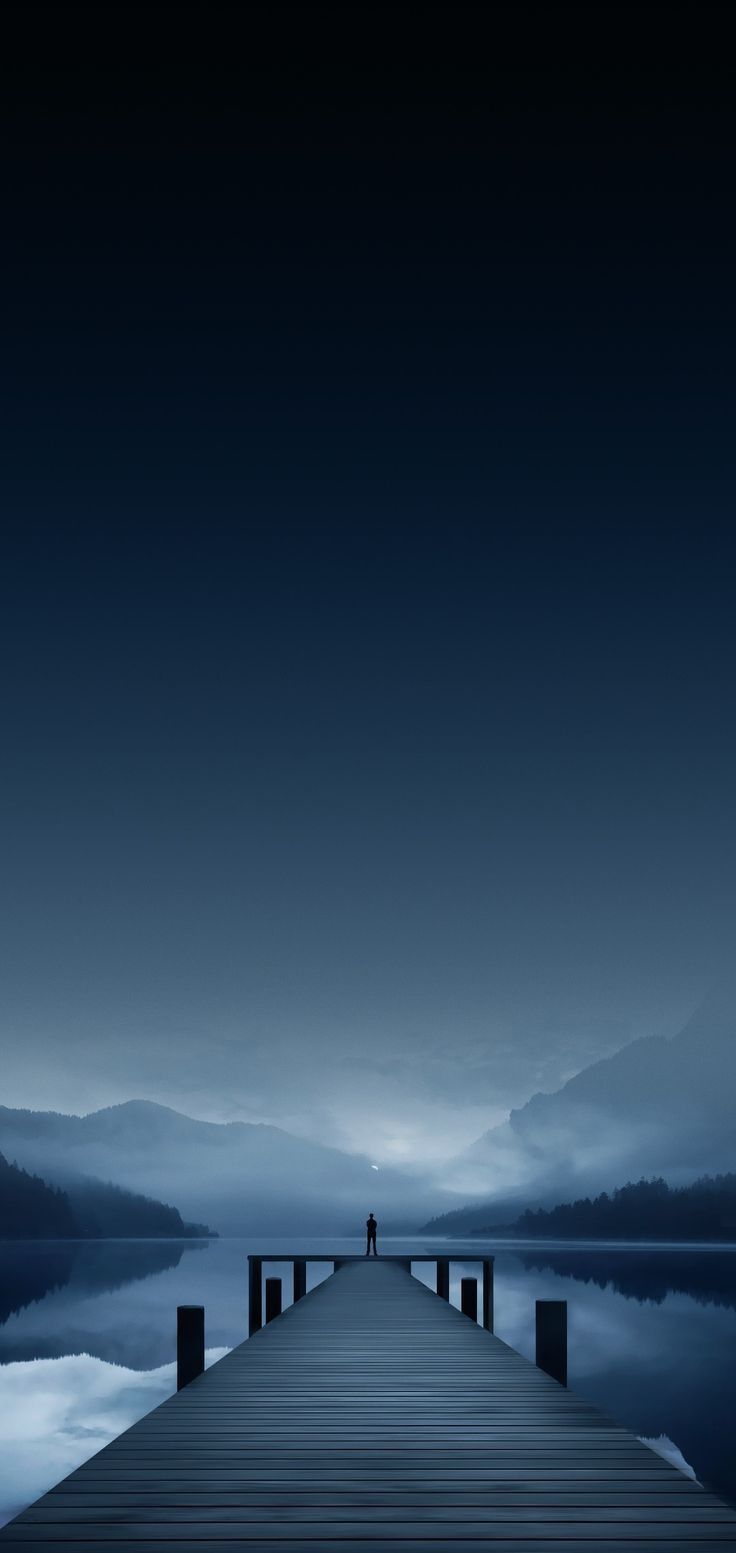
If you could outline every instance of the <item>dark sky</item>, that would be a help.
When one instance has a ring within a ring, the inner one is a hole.
[[[734,927],[734,118],[724,6],[7,7],[2,20],[2,397],[0,1030],[6,1100],[75,1110],[143,1093],[207,1116],[268,1118],[393,1159],[446,1153],[528,1096],[637,1035],[675,1029],[730,962]]]

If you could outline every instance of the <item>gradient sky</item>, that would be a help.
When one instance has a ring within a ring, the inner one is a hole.
[[[735,918],[733,106],[720,8],[602,7],[288,7],[162,8],[10,7],[3,27],[10,72],[2,107],[4,349],[2,371],[0,1034],[5,1102],[75,1110],[143,1094],[209,1117],[267,1119],[386,1158],[424,1159],[452,1151],[527,1097],[639,1034],[674,1031],[731,961]]]

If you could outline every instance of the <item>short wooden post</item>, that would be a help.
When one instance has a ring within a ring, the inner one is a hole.
[[[438,1258],[436,1266],[436,1291],[439,1296],[449,1301],[449,1258]]]
[[[493,1332],[494,1328],[494,1258],[487,1258],[483,1260],[482,1295],[482,1305],[483,1325],[484,1329]]]
[[[567,1302],[558,1300],[536,1300],[536,1364],[563,1386],[567,1386]]]
[[[282,1314],[282,1283],[280,1278],[268,1277],[265,1282],[266,1299],[265,1304],[265,1319],[266,1324]]]
[[[294,1303],[306,1295],[306,1259],[293,1258],[293,1297]]]
[[[249,1337],[261,1328],[263,1312],[262,1301],[262,1258],[250,1255],[249,1260]]]
[[[203,1306],[177,1306],[177,1390],[181,1390],[204,1371],[205,1341],[205,1312]]]
[[[463,1277],[461,1281],[461,1312],[477,1323],[477,1278]]]

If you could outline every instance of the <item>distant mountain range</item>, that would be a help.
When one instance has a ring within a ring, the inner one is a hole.
[[[437,1198],[427,1183],[395,1171],[375,1170],[368,1159],[305,1140],[272,1125],[235,1122],[222,1124],[196,1120],[153,1102],[131,1101],[81,1117],[0,1107],[0,1149],[10,1158],[68,1190],[81,1177],[95,1176],[176,1203],[187,1219],[205,1220],[223,1234],[361,1232],[368,1212],[374,1208],[386,1230],[390,1215],[405,1225],[426,1215]]]
[[[110,1183],[81,1177],[63,1189],[9,1161],[0,1153],[0,1239],[72,1239],[134,1237],[139,1238],[184,1238],[210,1235],[205,1225],[184,1223],[177,1209],[143,1195],[124,1190]]]
[[[237,1122],[221,1124],[197,1120],[150,1101],[130,1101],[81,1117],[0,1107],[0,1152],[69,1192],[81,1178],[95,1177],[177,1205],[185,1219],[212,1224],[221,1234],[323,1234],[361,1232],[368,1211],[375,1210],[383,1232],[423,1227],[428,1233],[459,1233],[512,1222],[525,1207],[549,1207],[562,1200],[612,1189],[624,1180],[658,1175],[675,1185],[736,1168],[733,1096],[736,1091],[736,1000],[706,1002],[675,1038],[645,1037],[583,1070],[555,1093],[536,1095],[439,1170],[422,1174],[403,1168],[376,1168],[368,1158],[298,1137],[272,1125]]]
[[[562,1198],[611,1189],[624,1178],[662,1175],[671,1184],[682,1184],[703,1175],[727,1172],[736,1166],[736,1130],[733,1099],[736,1088],[736,1004],[732,998],[712,998],[702,1005],[677,1036],[641,1038],[605,1060],[590,1065],[553,1094],[536,1094],[504,1123],[491,1129],[448,1165],[443,1179],[467,1205],[432,1219],[424,1228],[436,1233],[462,1234],[491,1225],[509,1224],[523,1206],[551,1206]]]

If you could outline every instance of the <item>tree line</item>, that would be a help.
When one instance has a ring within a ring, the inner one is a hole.
[[[560,1204],[551,1209],[526,1210],[511,1227],[518,1233],[530,1236],[619,1239],[696,1240],[736,1240],[736,1173],[704,1176],[689,1185],[673,1187],[661,1178],[630,1182],[612,1192]]]
[[[205,1226],[185,1223],[175,1207],[93,1178],[75,1181],[62,1189],[12,1163],[0,1153],[0,1239],[34,1239],[209,1236],[212,1232]]]

